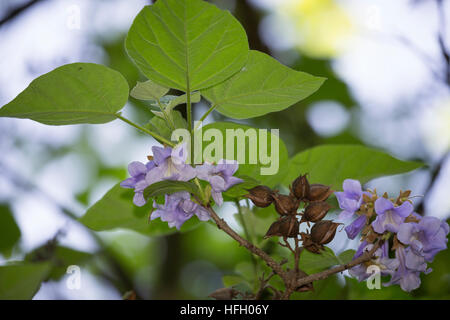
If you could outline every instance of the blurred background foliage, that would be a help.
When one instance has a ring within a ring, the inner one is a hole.
[[[317,93],[284,111],[249,120],[244,123],[263,128],[278,128],[291,156],[307,148],[322,144],[363,144],[383,149],[400,158],[427,162],[427,168],[404,175],[377,179],[368,185],[394,194],[400,189],[413,189],[417,212],[446,219],[450,216],[450,93],[450,61],[449,54],[450,37],[450,2],[445,0],[358,1],[348,0],[214,0],[217,6],[232,11],[247,31],[251,48],[267,52],[291,68],[329,78]],[[126,164],[134,160],[144,161],[155,141],[118,122],[96,126],[49,127],[26,120],[0,119],[0,265],[7,267],[26,260],[20,275],[27,290],[21,292],[23,298],[48,299],[120,299],[131,292],[144,299],[204,299],[213,291],[226,285],[252,286],[256,270],[268,272],[259,260],[253,266],[250,254],[208,222],[193,231],[152,238],[130,231],[92,232],[75,221],[112,186],[127,176]],[[32,79],[64,63],[79,61],[102,63],[122,72],[131,87],[144,78],[128,58],[124,49],[124,37],[135,15],[151,0],[96,0],[65,1],[59,0],[5,0],[0,3],[0,105],[7,103],[26,87]],[[422,287],[408,295],[397,286],[372,290],[345,275],[334,276],[316,283],[314,292],[293,294],[293,299],[450,299],[449,250],[439,253],[431,266],[434,271],[422,279]],[[271,240],[261,240],[276,213],[270,210],[237,213],[235,205],[227,202],[219,211],[232,226],[243,233],[240,221],[246,219],[250,238],[276,257],[281,258],[288,254]],[[130,98],[125,114],[140,123],[146,123],[151,116],[144,102]],[[82,266],[82,285],[80,290],[68,290],[66,268],[70,265]],[[331,245],[337,255],[357,247],[357,241],[346,241],[341,232]],[[7,277],[0,279],[0,297],[7,297],[14,290]],[[206,110],[206,104],[199,102],[194,109],[196,119]],[[229,120],[215,112],[209,120]],[[276,288],[280,283],[274,278],[270,283]],[[177,110],[184,112],[184,105]]]

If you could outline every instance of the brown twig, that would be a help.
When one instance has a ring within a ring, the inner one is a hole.
[[[237,233],[221,218],[217,214],[209,205],[205,207],[218,227],[228,234],[228,235],[255,255],[259,256],[271,268],[273,272],[268,279],[261,278],[261,285],[256,297],[260,297],[263,291],[267,286],[268,280],[275,274],[281,277],[285,285],[285,289],[280,298],[283,299],[289,299],[290,296],[296,289],[311,283],[315,281],[325,279],[332,275],[346,270],[358,265],[369,261],[372,259],[375,252],[381,245],[383,241],[378,241],[370,251],[366,251],[359,257],[346,264],[340,265],[330,269],[304,277],[298,278],[301,271],[298,266],[299,264],[299,258],[303,248],[299,246],[299,239],[295,239],[295,250],[285,241],[286,244],[279,243],[293,250],[295,259],[295,269],[286,271],[282,269],[283,262],[278,263],[262,250],[243,238]]]
[[[219,217],[213,209],[208,205],[206,208],[217,225],[220,228],[241,245],[248,249],[249,251],[263,259],[266,264],[278,275],[284,280],[287,280],[286,272],[282,268],[280,264],[273,259],[265,252],[251,243],[247,240],[243,238],[230,227],[224,220]]]
[[[346,264],[340,265],[330,269],[314,274],[302,278],[298,280],[296,285],[299,287],[315,281],[324,279],[334,274],[344,271],[360,264],[371,260],[375,252],[380,246],[382,242],[378,242],[370,251],[364,253],[359,257]]]

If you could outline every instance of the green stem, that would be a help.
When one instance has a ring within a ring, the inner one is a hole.
[[[161,136],[138,125],[127,119],[123,117],[119,114],[116,114],[116,117],[121,120],[134,127],[148,134],[153,137],[161,143],[163,143],[174,148],[175,144]]]
[[[187,108],[187,117],[188,129],[190,133],[192,129],[192,111],[191,100],[191,96],[189,82],[187,82],[187,92],[186,90],[187,98],[186,102]]]
[[[199,189],[200,193],[202,197],[202,204],[205,204],[206,199],[204,190],[203,189],[201,186],[201,185],[198,178],[195,178],[194,181],[197,186]]]
[[[212,105],[202,117],[200,118],[200,122],[203,122],[206,118],[217,106],[218,105]]]

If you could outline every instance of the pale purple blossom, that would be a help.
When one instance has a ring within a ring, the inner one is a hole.
[[[152,147],[153,156],[153,160],[156,165],[153,169],[148,172],[145,179],[148,185],[164,180],[188,181],[196,177],[196,172],[193,167],[186,163],[188,153],[185,142],[172,149],[171,147],[164,147],[164,148],[156,146]]]
[[[365,226],[367,221],[367,219],[366,215],[361,215],[356,219],[349,225],[345,228],[345,230],[349,239],[354,239],[362,230]]]
[[[239,165],[236,161],[222,160],[216,165],[206,163],[202,165],[196,167],[197,175],[198,178],[209,182],[212,188],[211,193],[212,196],[217,205],[221,206],[223,202],[222,192],[227,190],[236,184],[243,182],[243,180],[239,178],[233,176],[237,170]]]
[[[395,207],[393,203],[388,199],[383,197],[375,200],[375,211],[377,214],[376,220],[372,224],[374,231],[380,234],[384,233],[385,231],[396,232],[398,231],[398,227],[404,222],[405,218],[409,216],[413,211],[413,206],[410,202],[406,201],[402,205]]]
[[[203,221],[207,221],[210,217],[208,211],[198,204],[190,200],[190,196],[188,192],[178,192],[170,195],[166,194],[165,197],[165,201],[164,205],[159,205],[155,201],[153,205],[156,210],[151,214],[151,220],[159,218],[163,221],[168,222],[169,227],[175,227],[179,230],[184,223],[188,220],[195,214],[199,220]]]
[[[148,162],[145,166],[142,162],[135,161],[129,164],[128,169],[131,177],[121,182],[120,185],[125,188],[133,188],[135,192],[133,203],[137,206],[141,206],[145,205],[146,201],[143,194],[145,188],[154,183],[164,180],[172,180],[187,181],[192,179],[196,176],[196,172],[194,168],[186,163],[187,155],[186,144],[181,144],[173,149],[169,147],[160,147],[156,146],[152,147],[153,156],[153,160]]]
[[[133,203],[138,206],[143,206],[146,202],[143,195],[143,191],[148,185],[145,179],[147,173],[155,167],[155,162],[151,161],[144,165],[143,163],[137,161],[133,161],[128,166],[128,170],[131,177],[121,182],[120,186],[124,188],[130,188],[135,190],[135,194],[133,199]]]
[[[426,260],[431,262],[436,254],[447,248],[447,236],[449,232],[449,226],[446,222],[434,217],[424,217],[417,223],[404,223],[399,226],[397,237],[404,244],[409,245],[414,252],[419,255],[423,255]]]
[[[369,264],[378,266],[380,270],[382,276],[390,275],[394,274],[399,265],[398,259],[390,259],[388,253],[389,249],[387,241],[382,246],[375,251],[374,256],[375,258],[372,259]],[[365,280],[372,274],[369,272],[367,272],[367,264],[360,264],[350,269],[349,270],[349,274],[354,277],[361,281]],[[370,244],[366,241],[363,241],[359,247],[353,258],[353,260],[359,257],[365,252],[372,250],[374,244]]]
[[[363,194],[370,194],[362,191],[361,183],[359,181],[351,179],[346,179],[343,183],[343,192],[335,192],[335,194],[339,203],[339,207],[343,210],[340,214],[338,218],[340,220],[345,220],[351,218],[354,214],[360,208],[363,201]]]
[[[409,292],[416,289],[420,286],[421,282],[420,277],[420,273],[423,272],[426,274],[430,273],[432,269],[427,267],[424,257],[418,255],[414,253],[410,247],[405,248],[399,247],[396,251],[396,260],[398,261],[399,265],[396,271],[392,276],[391,280],[383,285],[388,286],[394,284],[399,284],[403,291]]]

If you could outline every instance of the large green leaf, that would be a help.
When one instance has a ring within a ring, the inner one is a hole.
[[[150,79],[162,85],[184,91],[202,89],[216,84],[231,76],[242,68],[248,58],[248,41],[244,30],[239,23],[231,14],[201,0],[159,0],[155,4],[145,7],[134,20],[126,39],[126,48],[129,55],[144,74]]]
[[[61,125],[87,123],[96,124],[108,122],[117,119],[115,115],[127,102],[129,90],[128,83],[120,73],[104,66],[90,63],[75,63],[62,66],[33,80],[29,86],[12,101],[0,109],[0,117],[12,117],[29,119],[50,125]]]
[[[229,117],[237,119],[245,119],[260,116],[268,113],[282,110],[290,106],[312,94],[321,86],[325,79],[320,77],[316,77],[309,74],[291,69],[281,64],[273,58],[263,53],[251,50],[249,56],[247,63],[241,71],[220,84],[202,91],[202,95],[214,105],[219,112]]]
[[[267,132],[267,143],[262,143],[263,146],[267,148],[267,153],[269,156],[273,154],[273,171],[277,170],[272,175],[261,171],[270,167],[271,163],[264,163],[265,160],[260,157],[261,148],[260,143],[259,129],[245,125],[229,122],[217,122],[202,127],[204,136],[209,129],[217,129],[221,134],[223,139],[222,152],[223,159],[234,160],[238,160],[239,168],[236,175],[245,175],[257,180],[266,185],[272,187],[282,182],[282,180],[287,171],[287,163],[288,155],[286,147],[282,140],[277,135]],[[242,137],[243,145],[243,149],[238,149],[238,139],[229,133],[237,134]],[[253,141],[245,137],[246,132],[250,135],[256,129],[256,139]],[[227,145],[233,146],[234,140],[234,149],[230,148],[230,150],[234,150],[234,157],[230,155],[227,157]],[[203,151],[205,154],[205,149],[215,142],[215,137],[213,142],[203,142]],[[218,161],[216,153],[213,158],[207,157],[202,160],[213,161]],[[272,141],[278,141],[278,149],[272,150]],[[275,165],[275,161],[278,157],[278,165]],[[251,160],[256,160],[256,163],[250,163]],[[241,155],[244,161],[239,161]]]
[[[42,281],[46,279],[50,271],[50,264],[46,263],[30,263],[27,264],[0,266],[0,300],[27,300],[32,298],[38,291]]]
[[[0,203],[0,254],[10,255],[11,251],[14,246],[19,240],[21,236],[20,230],[15,221],[9,206]]]
[[[329,185],[338,190],[342,187],[342,182],[348,178],[359,180],[361,183],[365,183],[372,179],[383,176],[398,174],[407,172],[422,167],[424,163],[409,161],[403,161],[395,158],[384,152],[371,148],[359,145],[322,145],[299,153],[289,160],[289,170],[284,181],[287,186],[299,175],[307,173],[310,182]]]
[[[85,215],[80,218],[80,222],[93,230],[98,231],[112,230],[118,228],[130,229],[139,232],[143,234],[152,236],[169,234],[178,231],[174,228],[169,228],[167,223],[157,219],[149,221],[150,213],[152,209],[152,201],[141,207],[136,206],[132,203],[134,192],[132,189],[124,189],[117,184],[105,194],[105,196],[88,209]],[[199,225],[199,221],[195,216],[186,222],[180,229],[181,232],[191,230]]]

